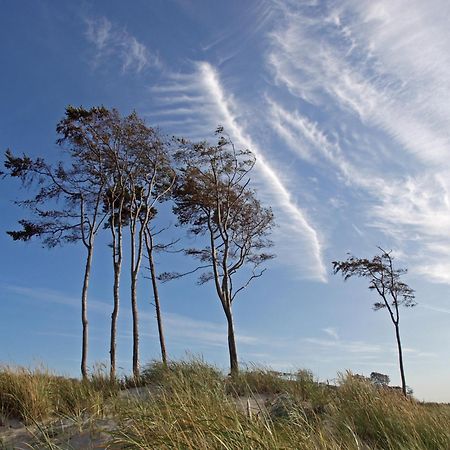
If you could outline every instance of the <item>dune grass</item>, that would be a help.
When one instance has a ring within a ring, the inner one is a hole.
[[[78,416],[82,414],[93,415],[99,415],[103,410],[106,399],[118,392],[118,385],[110,383],[109,379],[103,374],[102,370],[95,370],[86,381],[57,376],[44,368],[30,369],[22,367],[2,366],[0,370],[0,413],[3,418],[11,418],[19,420],[27,424],[39,422],[58,416]]]
[[[146,402],[135,399],[120,409],[119,422],[113,441],[124,448],[159,449],[401,449],[450,449],[450,407],[446,405],[428,406],[404,397],[396,391],[377,388],[368,382],[359,380],[348,373],[340,377],[338,387],[334,388],[317,383],[309,372],[301,371],[291,380],[282,379],[270,370],[252,367],[235,378],[224,377],[217,369],[197,360],[188,362],[174,362],[166,369],[158,363],[151,364],[144,371],[144,378],[150,387],[158,386],[163,389],[151,390]],[[249,417],[245,409],[237,407],[236,396],[251,396],[264,393],[268,399],[266,407],[259,414]]]
[[[250,366],[237,377],[231,378],[199,359],[171,362],[165,368],[161,363],[153,362],[144,368],[141,379],[133,381],[140,389],[128,391],[131,395],[117,395],[117,384],[111,386],[106,378],[97,376],[85,382],[57,377],[45,371],[3,368],[0,372],[0,406],[3,412],[29,420],[41,420],[56,414],[98,414],[106,409],[116,425],[110,436],[109,444],[114,448],[135,449],[288,449],[411,450],[428,449],[437,450],[450,449],[450,406],[441,404],[423,404],[390,389],[376,387],[347,373],[339,377],[338,387],[319,384],[308,371],[301,371],[291,379],[282,379],[275,373],[267,369]],[[265,405],[251,415],[240,399],[265,398]],[[128,388],[131,382],[122,382],[122,389]],[[105,406],[114,404],[114,408]]]

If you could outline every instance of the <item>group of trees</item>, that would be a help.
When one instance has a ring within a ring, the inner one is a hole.
[[[43,158],[33,159],[26,155],[18,156],[7,150],[5,163],[6,175],[17,179],[34,193],[30,198],[15,203],[30,210],[29,217],[19,221],[21,230],[7,232],[15,240],[26,241],[39,237],[45,246],[52,247],[65,243],[81,243],[86,250],[81,298],[82,334],[81,372],[84,378],[88,373],[88,293],[96,238],[101,231],[109,231],[113,273],[111,328],[110,333],[110,377],[116,378],[116,345],[124,246],[128,244],[130,298],[133,331],[132,364],[134,377],[138,377],[140,369],[138,285],[144,258],[148,260],[150,286],[154,299],[162,361],[167,365],[167,354],[157,281],[167,281],[198,272],[200,284],[212,281],[227,321],[230,368],[232,375],[239,371],[232,307],[237,295],[264,273],[263,264],[275,256],[267,251],[272,245],[269,235],[274,225],[272,209],[263,207],[250,187],[250,173],[256,162],[250,150],[237,149],[221,127],[216,130],[217,142],[214,146],[206,142],[193,143],[181,138],[168,139],[149,126],[135,113],[122,117],[117,110],[103,107],[77,108],[69,106],[57,127],[58,138],[57,143],[63,153],[61,162],[51,164]],[[376,291],[382,301],[374,303],[374,310],[386,308],[395,329],[403,393],[407,394],[399,325],[400,321],[399,306],[415,306],[414,291],[400,279],[406,270],[394,268],[391,253],[380,248],[381,253],[370,260],[349,256],[346,261],[333,261],[334,273],[341,273],[345,279],[355,276],[369,279],[369,289]],[[157,241],[161,231],[156,220],[159,204],[169,202],[180,226],[184,226],[195,239],[196,247],[178,250],[200,261],[194,269],[183,272],[158,272],[154,258],[155,252],[171,249],[175,242],[163,243]]]
[[[103,231],[109,231],[113,272],[112,307],[110,339],[110,377],[116,377],[116,345],[124,246],[128,244],[129,278],[133,333],[132,364],[134,377],[140,373],[138,284],[144,257],[148,259],[149,276],[156,312],[162,361],[168,363],[158,285],[159,280],[165,281],[201,270],[200,283],[212,280],[227,320],[231,373],[239,371],[232,311],[232,305],[237,295],[264,272],[259,266],[274,256],[263,251],[272,244],[268,237],[274,221],[271,209],[262,206],[249,186],[249,174],[256,162],[250,151],[237,149],[220,126],[216,131],[217,144],[193,143],[183,139],[168,139],[149,126],[135,113],[122,117],[117,110],[98,107],[88,109],[68,106],[64,118],[57,124],[58,144],[63,153],[60,163],[52,164],[42,158],[33,159],[26,155],[17,156],[7,149],[5,163],[6,175],[17,179],[32,192],[31,197],[15,203],[29,210],[28,218],[19,221],[21,230],[7,232],[15,240],[26,241],[39,237],[45,246],[52,247],[66,243],[81,243],[86,250],[81,298],[82,338],[81,372],[84,378],[88,375],[88,294],[96,237]],[[170,201],[179,224],[186,227],[197,238],[198,248],[181,249],[185,254],[196,258],[201,262],[194,270],[183,273],[167,272],[158,274],[154,253],[169,248],[175,243],[156,242],[160,231],[156,218],[159,204]],[[236,287],[236,273],[246,272],[249,268],[248,277]]]

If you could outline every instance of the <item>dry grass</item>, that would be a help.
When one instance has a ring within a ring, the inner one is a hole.
[[[109,444],[114,448],[145,449],[227,449],[232,450],[255,449],[406,450],[450,450],[450,405],[423,404],[391,390],[377,388],[348,374],[340,377],[339,385],[336,389],[318,384],[309,372],[301,371],[293,380],[282,380],[270,370],[252,367],[233,380],[199,359],[185,362],[171,362],[167,368],[156,362],[146,367],[138,384],[148,386],[148,395],[142,395],[143,389],[138,390],[139,395],[116,397],[117,385],[111,386],[103,376],[93,377],[89,382],[83,382],[57,377],[41,370],[3,368],[0,372],[0,406],[4,414],[15,415],[29,421],[41,420],[56,415],[89,415],[97,417],[107,409],[116,426],[112,432]],[[244,408],[238,406],[237,396],[263,395],[270,400],[258,415],[249,416]]]
[[[94,371],[88,380],[84,381],[57,376],[53,374],[44,368],[31,369],[20,367],[2,366],[0,370],[0,414],[5,418],[14,418],[26,423],[36,423],[57,416],[77,416],[86,414],[91,416],[101,414],[105,404],[105,400],[116,393],[118,389],[117,385],[112,385],[100,370]]]
[[[450,449],[450,408],[444,405],[428,407],[411,399],[406,399],[393,390],[378,389],[369,383],[357,380],[349,374],[341,377],[338,390],[317,384],[308,372],[301,371],[295,380],[282,380],[271,372],[263,369],[253,369],[232,380],[222,377],[217,370],[197,360],[185,363],[173,363],[167,371],[153,365],[148,368],[149,380],[164,387],[162,391],[153,394],[144,402],[137,399],[124,406],[120,411],[119,427],[114,436],[114,442],[124,448],[155,449],[360,449],[406,450],[423,449]],[[239,393],[250,397],[254,393],[264,393],[275,398],[264,412],[257,417],[250,418],[243,409],[237,407],[234,396]]]

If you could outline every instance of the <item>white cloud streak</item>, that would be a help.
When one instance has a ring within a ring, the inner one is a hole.
[[[152,52],[134,36],[127,31],[114,25],[105,17],[95,18],[89,18],[85,20],[87,28],[85,35],[87,39],[95,48],[96,52],[93,63],[96,68],[101,62],[118,60],[120,64],[122,72],[130,72],[139,73],[149,67],[161,68],[161,62],[157,54]]]
[[[225,94],[217,73],[209,63],[200,63],[199,72],[206,90],[216,105],[218,114],[224,126],[237,142],[253,151],[257,160],[257,168],[260,172],[266,184],[266,192],[270,192],[278,209],[282,211],[283,216],[280,217],[281,233],[291,237],[288,244],[291,248],[301,241],[303,247],[306,247],[309,256],[305,264],[301,264],[302,271],[308,276],[322,281],[326,281],[326,270],[322,258],[322,245],[317,231],[306,218],[305,214],[295,203],[290,193],[281,180],[279,176],[266,159],[261,149],[244,130],[233,112],[233,98]]]
[[[383,350],[381,346],[360,341],[344,341],[333,339],[305,338],[304,341],[315,346],[316,347],[328,350],[333,349],[336,351],[341,351],[347,353],[360,353],[365,355],[374,353],[379,354],[383,352]]]
[[[279,261],[294,270],[299,277],[326,282],[326,270],[323,260],[323,242],[319,231],[303,209],[298,206],[294,197],[287,187],[288,183],[284,175],[280,174],[268,160],[262,145],[255,141],[247,130],[251,128],[244,124],[243,116],[238,116],[236,111],[243,111],[239,104],[232,94],[226,91],[215,68],[207,62],[196,63],[194,72],[186,74],[174,73],[168,75],[168,82],[149,88],[163,108],[162,115],[157,109],[148,114],[163,127],[177,127],[177,132],[193,139],[204,139],[221,123],[237,144],[250,149],[255,155],[257,160],[254,179],[258,193],[265,204],[271,205],[275,213],[277,225],[274,235],[275,251],[279,257]]]

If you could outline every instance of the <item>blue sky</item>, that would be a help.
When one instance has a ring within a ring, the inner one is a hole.
[[[394,333],[386,311],[373,312],[370,305],[375,299],[362,280],[345,282],[331,274],[331,260],[345,258],[348,251],[360,256],[373,256],[377,245],[392,249],[399,265],[409,267],[408,282],[415,289],[419,306],[402,312],[401,320],[407,381],[419,398],[450,402],[449,374],[450,344],[450,113],[448,72],[450,68],[450,5],[445,1],[245,1],[104,1],[64,2],[7,0],[1,3],[0,26],[0,147],[58,160],[55,126],[68,104],[88,106],[102,104],[128,114],[133,109],[167,133],[198,139],[208,138],[219,123],[223,125],[237,143],[253,150],[258,160],[252,180],[261,200],[274,209],[278,226],[273,235],[277,257],[263,277],[235,302],[235,315],[240,359],[286,370],[302,367],[310,368],[322,379],[332,379],[347,368],[366,375],[373,371],[388,373],[395,385],[399,383]],[[76,246],[46,250],[37,243],[14,243],[5,235],[23,215],[11,202],[27,194],[8,179],[0,184],[2,219],[0,223],[0,362],[30,364],[43,362],[53,369],[72,374],[78,373],[80,350],[80,297],[83,249]],[[201,355],[224,368],[227,364],[224,316],[211,286],[195,286],[195,279],[184,279],[161,287],[170,356]],[[111,262],[106,235],[98,241],[90,296],[91,362],[108,362],[108,320],[112,309]],[[159,357],[148,280],[140,278],[143,361]],[[131,357],[131,316],[124,270],[118,365],[128,371]],[[161,270],[191,266],[193,262],[179,257],[160,257]],[[159,220],[164,226],[175,222],[169,211],[162,211]],[[173,227],[168,236],[184,237],[182,230]]]

